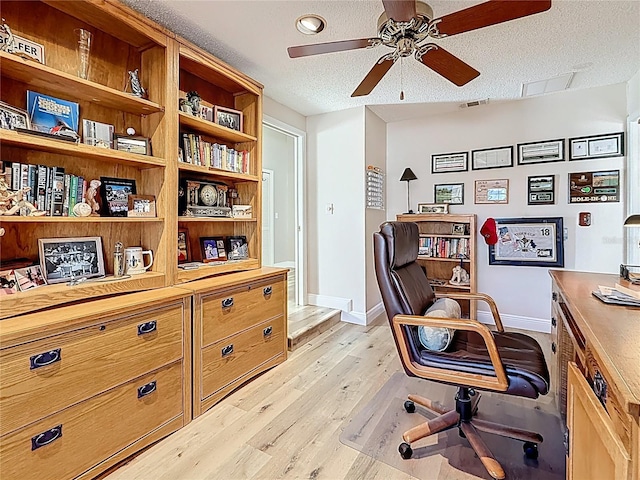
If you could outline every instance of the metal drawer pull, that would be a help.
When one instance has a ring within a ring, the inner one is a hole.
[[[31,438],[32,444],[31,451],[35,450],[39,448],[47,445],[53,442],[62,436],[62,425],[59,425],[46,431],[36,435]]]
[[[264,288],[263,291],[264,296],[268,296],[272,294],[272,286],[268,286]]]
[[[557,292],[552,292],[552,299],[553,301],[557,301],[558,297]]]
[[[52,364],[61,360],[61,348],[35,355],[30,357],[30,368],[31,370],[46,366]]]
[[[557,321],[555,317],[552,317],[551,322],[551,323],[554,328],[557,324]]]
[[[273,327],[271,326],[269,326],[264,329],[263,330],[263,336],[265,336],[266,337],[271,335],[273,330]]]
[[[551,347],[552,352],[555,354],[557,349],[555,342],[552,342]]]
[[[606,410],[607,391],[608,387],[606,381],[600,372],[596,371],[593,381],[593,389],[597,397],[602,405]]]
[[[152,321],[144,323],[138,325],[137,329],[138,331],[138,335],[142,335],[145,334],[150,333],[157,330],[157,322],[155,321]]]
[[[222,308],[229,308],[233,306],[234,304],[234,302],[233,297],[230,297],[223,299],[221,303],[222,304]]]
[[[233,344],[231,344],[226,346],[221,349],[221,353],[222,357],[228,356],[229,355],[233,353],[234,348]]]
[[[137,389],[138,394],[138,398],[141,398],[150,394],[157,390],[156,380],[142,386]]]

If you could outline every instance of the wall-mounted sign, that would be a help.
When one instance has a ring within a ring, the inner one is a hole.
[[[612,170],[610,171],[585,172],[569,173],[569,203],[617,202],[620,202],[619,179],[619,170]]]

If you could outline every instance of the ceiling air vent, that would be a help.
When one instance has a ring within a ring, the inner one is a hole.
[[[487,104],[489,103],[489,99],[483,99],[481,100],[477,100],[466,102],[467,103],[460,104],[460,108],[465,108],[474,107]]]
[[[521,97],[527,97],[565,90],[569,88],[574,75],[574,71],[551,78],[522,84],[521,91]]]

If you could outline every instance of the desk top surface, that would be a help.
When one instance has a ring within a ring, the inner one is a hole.
[[[630,404],[640,405],[640,308],[605,304],[593,296],[591,292],[598,289],[598,285],[614,287],[620,280],[619,275],[568,271],[551,270],[550,274],[560,290],[577,325],[588,340],[597,350],[603,361],[607,362],[607,368],[618,373],[618,380],[628,388],[623,393]]]

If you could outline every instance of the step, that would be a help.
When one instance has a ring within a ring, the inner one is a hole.
[[[341,321],[341,310],[326,308],[327,307],[306,306],[299,311],[289,315],[288,350],[292,351],[301,345],[324,332]]]

